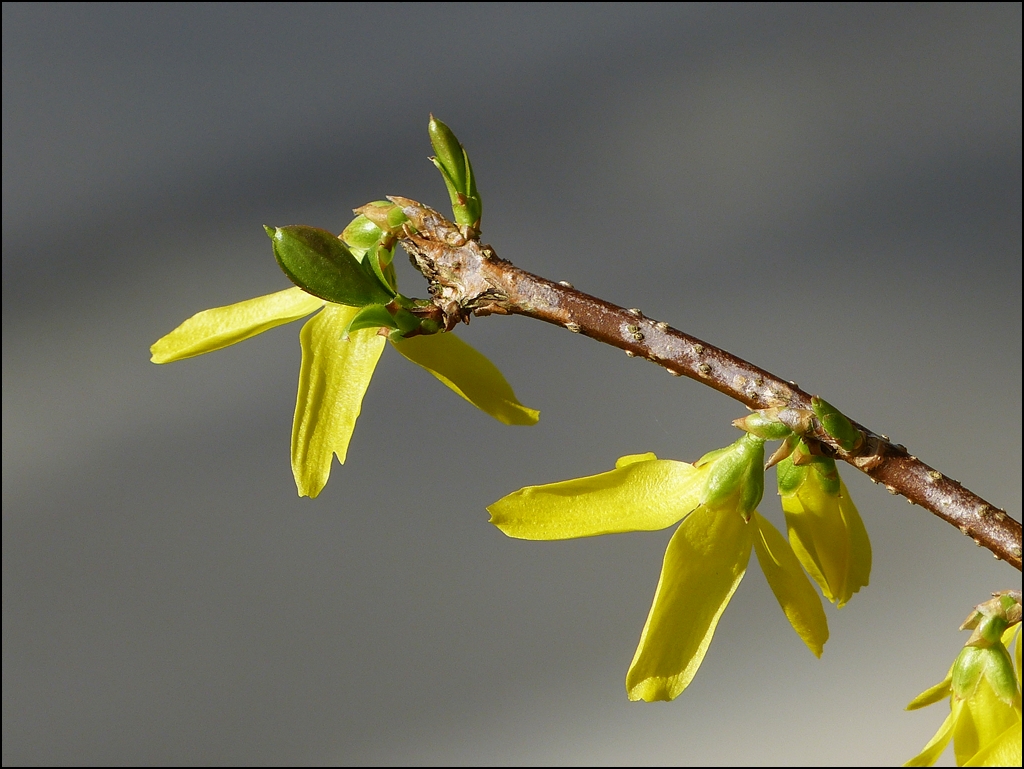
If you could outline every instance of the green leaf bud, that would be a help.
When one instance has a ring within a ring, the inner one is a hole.
[[[396,235],[401,233],[404,224],[409,221],[402,210],[392,202],[384,200],[370,202],[359,208],[354,209],[354,213],[365,217],[383,232],[389,235]]]
[[[265,227],[268,236],[272,239],[275,257],[282,269],[291,281],[308,293],[334,303],[359,307],[371,304],[388,304],[396,292],[377,276],[370,265],[359,261],[341,240],[326,230],[298,225],[277,228]]]
[[[752,412],[743,418],[734,420],[732,424],[738,428],[759,437],[769,440],[779,440],[784,439],[792,435],[792,430],[778,419],[779,408],[771,408]]]
[[[342,232],[340,237],[350,248],[364,253],[380,241],[385,232],[365,215],[360,214],[354,218]]]
[[[844,451],[854,451],[863,441],[863,435],[858,429],[854,427],[850,420],[829,403],[814,395],[811,400],[812,409],[819,420],[826,433],[831,436]]]
[[[476,182],[468,155],[463,147],[449,127],[431,115],[428,128],[432,146],[437,155],[430,160],[440,172],[450,196],[455,222],[460,225],[478,228],[482,212],[482,202],[476,187]]]

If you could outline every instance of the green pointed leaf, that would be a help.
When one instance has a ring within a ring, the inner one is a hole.
[[[308,293],[334,303],[358,307],[370,304],[387,304],[394,295],[393,291],[377,277],[370,266],[359,261],[339,239],[326,230],[299,225],[266,229],[273,242],[275,256],[284,273],[297,285]]]
[[[763,572],[775,596],[795,631],[816,656],[820,657],[829,635],[826,616],[819,596],[804,572],[790,545],[777,529],[755,510],[753,517],[758,530],[754,540],[754,548]]]
[[[491,515],[490,521],[509,537],[536,540],[557,540],[624,532],[658,530],[678,522],[697,507],[702,484],[699,471],[688,463],[669,460],[658,460],[651,454],[624,457],[617,462],[617,469],[596,475],[550,484],[526,487],[503,498],[487,508]]]
[[[392,344],[403,356],[427,370],[439,380],[466,400],[504,424],[515,425],[532,425],[538,421],[539,412],[524,406],[517,400],[511,387],[497,368],[483,355],[450,332],[406,338],[391,339]]]
[[[386,341],[370,328],[354,331],[346,342],[343,333],[357,313],[357,309],[336,304],[329,304],[305,324],[300,334],[302,356],[291,446],[292,469],[300,496],[316,497],[327,483],[334,454],[343,463],[367,387]]]

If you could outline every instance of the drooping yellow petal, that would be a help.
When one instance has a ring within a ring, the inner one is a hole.
[[[669,543],[652,607],[626,678],[627,693],[631,700],[672,700],[689,685],[704,658],[719,620],[745,572],[756,527],[745,523],[739,513],[730,509],[714,509],[702,506],[683,521]]]
[[[826,618],[820,597],[806,576],[790,545],[778,530],[755,510],[754,517],[758,532],[754,539],[754,549],[766,578],[779,603],[794,629],[815,656],[820,657],[829,634]]]
[[[151,346],[151,362],[162,364],[195,356],[220,349],[244,340],[276,326],[296,320],[310,314],[323,305],[325,300],[307,294],[296,286],[288,289],[227,306],[210,309],[197,313]]]
[[[987,677],[983,675],[973,694],[962,701],[963,707],[954,725],[953,732],[954,751],[958,765],[962,766],[976,755],[980,750],[999,738],[1006,729],[1015,725],[1020,728],[1021,718],[1018,701],[1016,708],[1002,701],[993,689]]]
[[[840,478],[840,492],[839,507],[849,538],[849,552],[845,578],[837,607],[840,608],[856,593],[863,587],[868,587],[872,563],[872,553],[869,536],[844,482]]]
[[[818,584],[826,598],[841,607],[862,587],[868,584],[871,566],[871,549],[866,530],[845,486],[840,480],[839,495],[830,494],[817,483],[814,472],[807,472],[807,479],[795,493],[782,495],[781,502],[785,513],[790,543],[801,564]]]
[[[342,338],[342,334],[359,308],[328,303],[323,310],[304,325],[300,334],[302,356],[291,446],[292,468],[300,496],[316,497],[327,483],[333,455],[343,463],[364,395],[386,341],[372,327],[351,332],[347,341]]]
[[[951,673],[943,681],[931,687],[917,696],[906,706],[906,710],[910,711],[926,707],[951,696]]]
[[[499,370],[486,357],[450,332],[393,340],[394,347],[406,358],[424,368],[444,384],[475,406],[504,424],[513,425],[533,425],[539,420],[539,411],[525,407],[517,399],[511,387]]]
[[[962,765],[964,766],[981,766],[1010,767],[1021,766],[1022,760],[1022,726],[1020,718],[1016,722],[1007,727],[1002,733],[983,747]]]
[[[526,487],[505,497],[488,507],[492,522],[508,536],[524,539],[541,540],[567,539],[613,533],[662,529],[677,522],[698,506],[704,475],[691,464],[672,460],[637,459],[638,455],[630,455],[617,469],[596,475],[539,486]]]
[[[908,767],[922,767],[933,766],[946,748],[953,734],[953,727],[963,702],[958,702],[953,705],[950,713],[943,722],[939,729],[918,755],[906,762],[903,766]]]

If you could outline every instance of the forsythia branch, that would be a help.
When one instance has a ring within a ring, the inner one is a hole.
[[[906,448],[854,422],[865,438],[853,450],[844,450],[816,419],[801,419],[811,408],[811,396],[799,387],[721,349],[646,316],[638,309],[625,309],[579,291],[564,283],[555,283],[515,267],[476,238],[476,229],[456,226],[434,210],[406,198],[391,197],[411,222],[399,240],[428,282],[438,320],[449,329],[473,316],[518,314],[542,320],[624,350],[627,355],[644,358],[679,376],[686,376],[715,389],[753,409],[780,408],[780,418],[827,454],[856,467],[888,490],[932,512],[1020,571],[1022,566],[1021,523],[908,452]]]

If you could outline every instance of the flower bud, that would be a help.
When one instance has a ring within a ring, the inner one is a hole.
[[[833,406],[815,395],[811,400],[812,409],[819,420],[823,428],[836,442],[845,451],[854,451],[863,441],[863,434],[854,426],[850,420]]]

